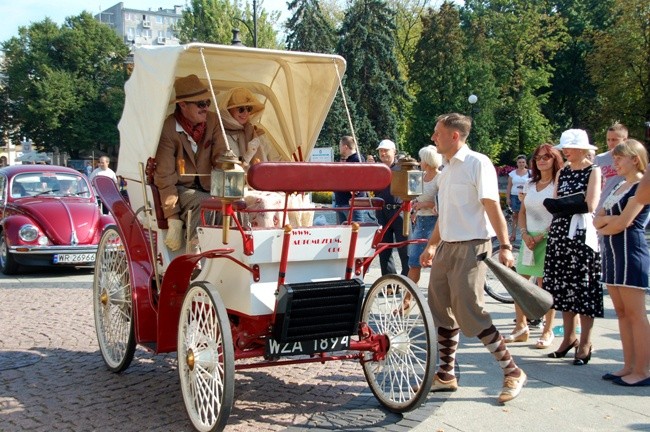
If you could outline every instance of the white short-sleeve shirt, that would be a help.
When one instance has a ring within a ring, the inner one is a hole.
[[[491,161],[486,155],[470,150],[468,146],[464,145],[457,152],[442,171],[438,174],[439,180],[438,204],[439,216],[438,222],[441,240],[448,242],[464,241],[476,239],[488,239],[496,235],[494,230],[489,221],[481,200],[489,199],[499,203],[499,192],[496,171]]]

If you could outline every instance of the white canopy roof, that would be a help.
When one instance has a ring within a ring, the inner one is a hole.
[[[340,56],[193,43],[179,46],[142,47],[135,49],[133,74],[125,85],[126,101],[119,125],[120,139],[120,150],[118,164],[118,174],[131,179],[139,179],[138,164],[155,155],[163,123],[166,117],[173,112],[174,82],[176,78],[195,74],[207,84],[209,79],[217,94],[233,87],[245,87],[251,90],[266,107],[259,119],[276,149],[287,160],[296,160],[301,154],[303,160],[307,160],[315,144],[339,85],[339,77],[345,72],[345,60]],[[210,109],[214,110],[217,104],[214,99]]]

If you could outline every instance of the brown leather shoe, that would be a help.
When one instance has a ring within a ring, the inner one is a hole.
[[[520,393],[527,380],[527,376],[524,371],[520,369],[521,373],[519,377],[505,376],[502,391],[498,398],[498,403],[504,403],[512,400],[517,397]]]
[[[453,378],[447,381],[440,379],[436,373],[430,392],[452,392],[457,390],[458,386],[457,379]]]

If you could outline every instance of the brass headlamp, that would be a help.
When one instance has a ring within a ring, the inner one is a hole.
[[[417,168],[418,164],[416,160],[408,156],[400,159],[397,163],[399,169],[392,171],[392,176],[390,190],[392,195],[398,197],[406,203],[403,210],[403,232],[404,236],[408,237],[410,230],[410,219],[411,201],[423,193],[423,173]]]

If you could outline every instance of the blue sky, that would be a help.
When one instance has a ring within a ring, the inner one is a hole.
[[[78,15],[84,10],[90,11],[93,15],[118,3],[118,0],[106,0],[102,2],[83,0],[64,0],[60,1],[44,0],[0,0],[0,15],[5,23],[0,28],[0,43],[18,34],[18,27],[27,26],[34,22],[39,22],[48,17],[58,24],[62,24],[66,17]],[[149,9],[156,10],[160,7],[171,10],[175,4],[185,5],[185,0],[124,0],[124,6],[128,8],[148,10]],[[260,0],[258,4],[268,11],[278,10],[284,13],[286,9],[286,0]]]

